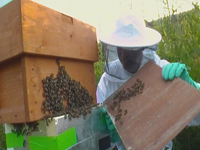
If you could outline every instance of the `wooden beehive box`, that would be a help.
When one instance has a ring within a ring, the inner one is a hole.
[[[58,57],[62,66],[64,66],[71,78],[77,81],[80,81],[81,85],[85,87],[93,97],[96,102],[95,91],[96,91],[93,62],[98,61],[98,49],[96,37],[96,32],[95,28],[78,20],[38,4],[29,0],[14,0],[0,9],[0,123],[15,123],[35,121],[41,119],[44,115],[41,110],[41,104],[44,99],[43,94],[42,79],[51,74],[56,75],[58,70],[57,65],[55,61]]]
[[[111,117],[120,136],[127,150],[160,150],[182,130],[200,111],[200,93],[199,91],[182,80],[178,78],[173,79],[172,81],[167,81],[167,82],[162,79],[161,72],[162,69],[154,63],[150,61],[144,66],[131,78],[118,89],[118,90],[105,100],[104,105],[107,109],[108,113]],[[124,90],[128,93],[127,88],[131,88],[136,82],[138,85],[137,79],[144,83],[144,87],[142,93],[132,97],[128,100],[123,101],[116,106],[114,110],[111,107],[116,100],[115,95],[118,91]],[[120,113],[122,114],[119,120],[114,121]]]

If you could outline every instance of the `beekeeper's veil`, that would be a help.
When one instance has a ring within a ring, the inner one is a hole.
[[[150,60],[156,61],[156,57],[155,52],[157,49],[157,45],[160,40],[161,40],[161,36],[160,33],[153,29],[149,28],[145,26],[145,23],[142,17],[138,15],[121,15],[119,19],[116,21],[115,26],[111,33],[100,35],[99,39],[101,43],[102,47],[102,50],[105,57],[106,62],[105,65],[105,71],[110,75],[116,77],[123,80],[123,76],[126,76],[127,72],[123,70],[120,70],[120,74],[119,75],[119,71],[117,72],[113,71],[117,69],[119,70],[120,64],[113,66],[113,63],[118,60],[117,49],[117,47],[120,47],[133,51],[140,49],[142,47],[144,47],[142,61],[140,67],[141,68],[144,64]],[[112,66],[112,70],[111,71],[110,66]]]

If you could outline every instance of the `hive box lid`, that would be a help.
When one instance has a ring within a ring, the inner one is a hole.
[[[15,0],[0,8],[0,62],[19,55],[26,54],[42,55],[58,57],[65,57],[75,59],[85,60],[94,62],[98,60],[98,50],[96,34],[96,29],[92,26],[82,22],[76,19],[34,2],[30,0]]]
[[[161,72],[161,68],[152,62],[150,61],[142,68],[130,79],[119,88],[118,91],[130,87],[135,83],[137,79],[141,80],[145,84],[144,86],[143,93],[120,103],[120,106],[123,111],[127,110],[126,115],[122,113],[121,121],[114,121],[114,116],[115,118],[119,110],[112,110],[110,106],[111,106],[114,100],[114,96],[117,92],[117,91],[107,98],[103,105],[107,108],[108,113],[111,117],[120,136],[127,150],[139,150],[144,149],[155,150],[159,150],[163,147],[179,133],[198,113],[200,110],[200,92],[185,82],[178,78],[167,82],[162,79]]]

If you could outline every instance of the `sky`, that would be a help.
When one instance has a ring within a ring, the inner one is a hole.
[[[31,0],[33,1],[70,16],[90,25],[96,28],[97,35],[112,30],[114,23],[117,17],[122,13],[137,13],[141,15],[144,19],[148,21],[155,20],[161,17],[168,15],[169,11],[168,10],[172,11],[172,7],[178,13],[193,9],[192,2],[196,3],[200,5],[200,0]],[[0,0],[0,7],[11,1],[12,0]],[[167,1],[170,9],[166,9],[167,5],[163,3]]]
[[[108,32],[112,29],[116,19],[121,13],[137,13],[141,15],[144,19],[148,21],[155,20],[168,14],[168,12],[166,8],[164,8],[168,5],[164,5],[163,1],[168,1],[170,9],[171,10],[173,6],[175,10],[176,9],[177,9],[177,13],[193,9],[192,2],[196,2],[200,5],[200,0],[31,0],[46,6],[70,16],[89,24],[95,27],[96,28],[97,36],[99,35],[97,34],[103,34],[104,32]]]

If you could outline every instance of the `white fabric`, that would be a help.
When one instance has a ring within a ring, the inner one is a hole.
[[[103,73],[97,87],[96,97],[97,96],[97,103],[101,103],[115,91],[121,86],[132,76],[132,74],[123,69],[121,62],[118,59],[116,61],[111,62],[108,64],[109,65],[109,73],[111,73],[111,75],[108,74],[105,72]],[[168,63],[166,60],[160,60],[159,56],[155,54],[155,51],[151,51],[150,49],[146,49],[143,51],[143,56],[140,68],[150,60],[154,61],[158,65],[161,67]],[[118,76],[118,78],[111,76],[111,75]],[[120,79],[117,79],[120,78]]]
[[[200,124],[200,113],[187,125],[190,126],[199,126]]]
[[[166,146],[161,149],[162,150],[172,150],[173,144],[173,142],[171,140],[169,143],[165,145]]]
[[[102,35],[99,36],[100,41],[107,44],[116,46],[121,47],[132,47],[130,48],[137,47],[144,47],[153,45],[157,43],[161,40],[161,36],[159,32],[153,29],[146,27],[143,19],[141,16],[133,15],[127,15],[125,16],[123,15],[116,21],[114,29],[113,28],[112,33],[109,33]]]

